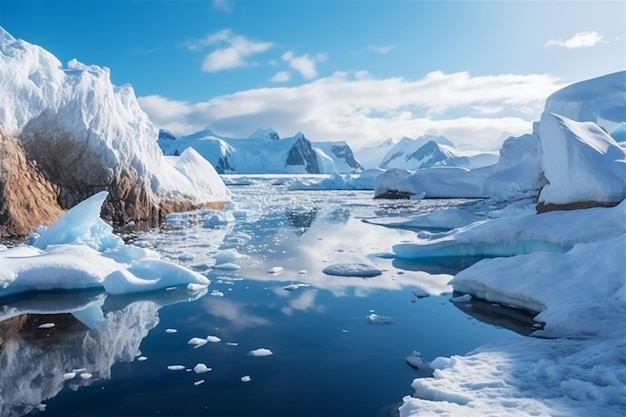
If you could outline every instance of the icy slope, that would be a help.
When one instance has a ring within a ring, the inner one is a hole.
[[[69,208],[96,192],[105,189],[111,192],[104,214],[121,222],[135,219],[147,220],[154,216],[161,200],[186,200],[192,203],[198,203],[228,200],[230,194],[217,175],[212,176],[212,188],[195,188],[194,181],[166,163],[156,142],[157,130],[139,106],[132,87],[128,85],[119,87],[111,84],[109,69],[72,60],[65,68],[54,56],[42,48],[14,38],[0,27],[0,89],[4,92],[0,97],[0,127],[5,131],[20,138],[29,157],[33,158],[59,188],[59,201],[64,208]]]
[[[585,203],[589,202],[611,204],[616,204],[626,198],[626,151],[619,146],[612,137],[593,122],[576,122],[565,117],[550,113],[544,113],[541,118],[540,127],[540,134],[544,157],[542,165],[546,177],[549,182],[541,191],[539,198],[540,205],[552,204],[559,205],[570,203]]]

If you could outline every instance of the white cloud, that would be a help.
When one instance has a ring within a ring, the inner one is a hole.
[[[296,57],[292,51],[287,51],[282,56],[283,60],[288,63],[289,67],[298,72],[306,79],[312,79],[317,77],[318,75],[316,67],[317,63],[326,61],[327,57],[325,54],[318,54],[312,57],[308,55],[297,56]]]
[[[204,38],[200,39],[190,40],[180,45],[192,51],[198,51],[210,46],[220,45],[220,48],[214,50],[205,56],[202,65],[203,70],[209,72],[215,72],[249,65],[247,59],[253,55],[267,51],[275,45],[270,42],[264,42],[252,40],[240,35],[234,34],[231,29],[226,29],[209,34]]]
[[[600,43],[606,43],[602,35],[598,34],[595,30],[591,32],[580,32],[575,34],[572,38],[564,40],[560,39],[549,40],[545,45],[545,47],[557,46],[564,47],[570,49],[592,47]]]
[[[395,46],[396,45],[375,46],[377,45],[368,45],[366,49],[367,49],[380,54],[386,54],[392,50]]]
[[[539,117],[547,96],[562,87],[554,77],[541,74],[512,74],[473,76],[466,72],[450,73],[432,72],[420,79],[410,80],[398,77],[380,79],[363,72],[353,73],[338,73],[293,87],[258,88],[221,96],[201,103],[180,102],[157,96],[140,97],[140,104],[157,126],[179,134],[195,132],[209,125],[219,133],[234,137],[246,137],[260,126],[272,127],[283,136],[289,136],[300,130],[313,140],[345,140],[355,148],[378,143],[388,137],[416,136],[428,132],[438,132],[460,142],[472,142],[478,145],[490,145],[503,132],[522,133],[531,130],[531,122]],[[480,110],[501,108],[499,115],[467,116]],[[528,115],[518,109],[532,110]]]
[[[232,0],[212,0],[211,5],[214,9],[218,10],[225,13],[232,13],[234,9],[234,1]]]
[[[290,72],[288,71],[278,71],[271,79],[271,81],[274,82],[279,83],[289,81],[290,77]]]

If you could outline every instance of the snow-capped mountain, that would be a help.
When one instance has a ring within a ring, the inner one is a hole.
[[[57,200],[62,208],[67,209],[99,191],[108,190],[109,197],[103,208],[104,217],[121,224],[134,220],[154,221],[174,207],[190,209],[196,205],[229,201],[231,194],[215,172],[204,172],[204,176],[212,179],[199,188],[197,179],[189,177],[166,161],[156,142],[158,131],[141,109],[130,85],[114,86],[111,82],[109,69],[72,60],[64,67],[58,59],[43,48],[14,38],[0,26],[0,128],[7,134],[19,138],[28,156],[53,184],[58,190]]]
[[[341,173],[347,173],[355,171],[360,171],[364,169],[360,162],[356,158],[350,146],[344,141],[319,142],[313,142],[313,147],[323,152],[333,160],[336,170]]]
[[[272,129],[259,129],[247,138],[230,138],[219,135],[208,128],[198,132],[176,138],[169,132],[160,130],[158,143],[165,155],[177,155],[187,148],[192,147],[211,163],[219,173],[242,173],[246,174],[267,173],[315,174],[341,172],[348,172],[361,169],[360,164],[355,159],[349,146],[344,142],[317,142],[313,143],[300,132],[291,137],[281,139],[277,132]]]
[[[373,169],[379,167],[383,159],[392,148],[396,146],[400,139],[390,137],[378,145],[354,149],[354,153],[359,162],[362,164],[365,169]]]
[[[406,137],[402,138],[387,154],[380,163],[380,168],[385,169],[394,168],[415,170],[437,166],[448,166],[470,168],[476,168],[493,164],[498,160],[498,152],[464,151],[456,149],[451,141],[443,136],[426,135],[413,139]]]

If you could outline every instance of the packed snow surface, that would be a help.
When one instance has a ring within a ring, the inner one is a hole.
[[[0,252],[0,297],[28,291],[69,290],[103,287],[107,293],[115,294],[147,291],[192,283],[208,285],[209,281],[206,277],[178,265],[160,259],[158,254],[150,250],[124,244],[123,240],[112,232],[112,228],[99,218],[100,207],[107,196],[107,192],[100,192],[71,209],[48,228],[40,228],[39,232],[31,236],[34,244],[20,246]]]

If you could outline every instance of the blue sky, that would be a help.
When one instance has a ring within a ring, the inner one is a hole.
[[[446,134],[451,140],[484,146],[495,142],[502,132],[524,133],[539,116],[546,97],[562,85],[626,69],[626,1],[590,1],[344,1],[134,0],[0,0],[0,24],[14,36],[43,47],[65,63],[73,58],[85,63],[110,67],[113,84],[132,83],[141,105],[157,126],[184,135],[208,126],[225,136],[246,137],[259,127],[274,127],[283,138],[301,131],[314,140],[346,140],[354,147],[375,144],[389,137],[416,136],[426,133]]]

